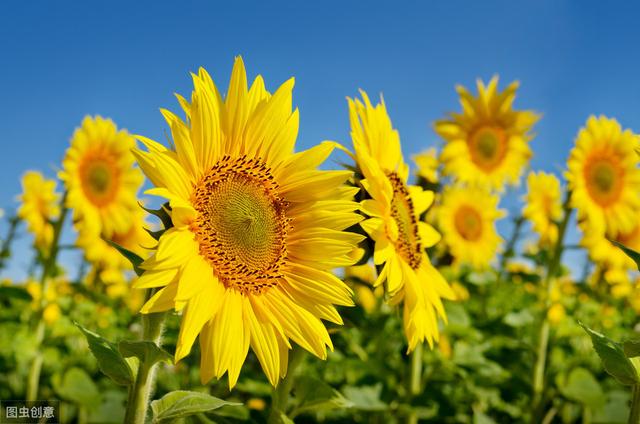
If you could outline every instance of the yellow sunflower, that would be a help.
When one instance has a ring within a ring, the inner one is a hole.
[[[532,154],[528,143],[533,137],[530,130],[539,118],[535,112],[514,110],[512,106],[518,86],[517,82],[512,83],[502,92],[497,92],[498,78],[494,77],[486,87],[479,79],[477,83],[478,96],[474,97],[465,87],[457,86],[463,113],[451,113],[450,117],[436,122],[435,130],[446,142],[440,157],[444,165],[443,174],[452,175],[459,181],[498,189],[502,189],[505,183],[517,185],[523,169],[527,164]]]
[[[132,269],[130,262],[105,240],[110,240],[144,258],[148,256],[149,249],[155,246],[156,242],[146,230],[149,226],[145,220],[143,208],[138,207],[131,212],[131,220],[129,228],[122,233],[116,231],[109,235],[104,233],[97,234],[90,230],[80,229],[76,244],[84,251],[85,257],[99,272],[101,281],[107,284],[125,284],[127,280],[124,271]]]
[[[586,126],[579,131],[576,142],[568,160],[566,176],[569,188],[572,192],[571,203],[578,211],[578,219],[588,219],[590,228],[599,227],[611,234],[631,231],[637,223],[637,212],[640,208],[640,170],[638,166],[640,161],[636,150],[639,146],[639,137],[629,130],[623,130],[616,120],[602,116],[598,118],[591,116],[587,121]]]
[[[438,317],[447,320],[441,298],[454,299],[454,294],[448,284],[431,262],[424,249],[433,246],[441,239],[433,227],[419,220],[420,215],[433,203],[434,195],[433,191],[425,191],[420,187],[407,184],[409,169],[402,156],[399,135],[392,125],[383,101],[374,107],[365,92],[360,92],[364,101],[348,99],[351,129],[357,164],[364,177],[361,183],[371,198],[363,201],[361,206],[362,210],[369,218],[360,224],[375,242],[374,261],[376,265],[381,265],[382,269],[374,285],[385,283],[393,305],[404,300],[403,312],[405,333],[410,351],[426,340],[430,346],[439,339]]]
[[[59,174],[60,179],[64,182],[67,190],[67,207],[73,209],[74,220],[77,224],[78,229],[85,227],[96,233],[103,233],[109,235],[116,232],[123,233],[130,228],[132,212],[138,207],[136,198],[137,192],[143,181],[143,176],[139,169],[134,167],[135,160],[130,150],[135,146],[135,140],[125,130],[119,130],[111,120],[98,116],[94,118],[86,117],[83,121],[81,127],[75,130],[70,146],[62,163],[63,168]]]
[[[626,270],[636,270],[636,263],[630,258],[618,247],[609,240],[613,240],[636,251],[640,251],[640,213],[636,212],[635,226],[629,231],[615,233],[611,231],[603,231],[601,227],[592,224],[587,220],[583,220],[579,222],[579,226],[582,231],[581,245],[587,249],[590,257],[594,262],[607,268]]]
[[[501,248],[503,241],[497,232],[495,226],[495,221],[505,216],[505,211],[498,209],[499,198],[485,190],[474,187],[449,187],[444,192],[438,210],[439,227],[443,234],[444,240],[457,264],[468,264],[477,269],[487,268]]]
[[[418,177],[424,179],[427,183],[435,184],[439,182],[438,170],[439,164],[437,152],[435,148],[431,148],[413,156],[413,159],[417,167],[416,174]]]
[[[21,204],[17,212],[18,217],[24,220],[27,224],[27,228],[34,236],[34,245],[39,249],[46,249],[51,244],[53,237],[53,227],[50,220],[56,219],[60,214],[59,200],[60,196],[56,191],[56,181],[45,179],[41,173],[34,171],[27,171],[22,178],[22,193],[18,198]]]
[[[363,237],[343,230],[359,222],[358,205],[351,200],[358,190],[344,185],[352,172],[316,170],[335,148],[335,143],[323,143],[309,150],[293,153],[300,120],[297,109],[292,112],[293,79],[287,80],[273,95],[266,91],[261,75],[248,87],[243,60],[236,58],[228,91],[224,101],[205,69],[193,76],[194,88],[190,103],[179,97],[188,119],[186,123],[169,111],[162,112],[171,129],[174,148],[169,149],[147,138],[138,137],[149,151],[134,150],[143,171],[157,188],[147,192],[170,200],[173,227],[161,235],[156,252],[141,265],[146,271],[133,287],[162,287],[142,308],[143,314],[175,308],[184,311],[175,355],[177,361],[189,353],[196,336],[200,334],[202,382],[227,374],[230,388],[235,385],[249,348],[253,350],[270,382],[275,385],[286,372],[290,340],[324,360],[332,343],[322,319],[342,325],[342,320],[334,305],[353,305],[351,288],[330,272],[333,268],[353,264],[351,254]]]
[[[527,177],[527,193],[524,197],[525,206],[522,211],[522,216],[531,222],[533,229],[539,236],[541,244],[551,245],[555,243],[557,239],[558,233],[556,222],[562,218],[562,202],[561,198],[562,194],[560,182],[553,174],[542,172],[530,172]]]

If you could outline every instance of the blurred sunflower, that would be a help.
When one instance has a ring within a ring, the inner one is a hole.
[[[482,269],[488,267],[499,250],[503,240],[498,234],[495,227],[495,221],[505,216],[505,212],[498,209],[499,198],[485,190],[475,187],[448,187],[443,193],[441,203],[438,208],[439,227],[442,231],[444,240],[457,264],[468,264],[475,268]]]
[[[561,190],[560,181],[552,174],[541,172],[530,172],[527,177],[527,192],[524,198],[525,205],[522,211],[523,217],[531,222],[533,229],[539,236],[541,244],[551,245],[555,244],[558,234],[558,229],[555,223],[562,218]]]
[[[122,233],[116,231],[110,235],[104,234],[97,234],[89,230],[81,229],[78,235],[77,244],[84,252],[86,260],[92,264],[95,268],[92,278],[97,278],[109,286],[114,285],[114,287],[107,287],[108,293],[116,297],[123,295],[127,292],[127,278],[123,271],[132,270],[131,263],[116,249],[104,240],[109,240],[144,258],[148,256],[149,250],[157,243],[145,229],[149,226],[145,219],[143,208],[138,207],[131,212],[131,220],[129,228]]]
[[[441,298],[454,299],[455,295],[441,274],[431,263],[424,249],[433,246],[441,239],[433,227],[419,220],[420,215],[433,203],[434,192],[424,190],[418,186],[407,185],[409,169],[402,156],[399,135],[392,125],[383,101],[374,107],[365,92],[360,92],[364,101],[349,99],[351,130],[357,164],[364,177],[361,183],[372,199],[363,200],[361,209],[369,218],[360,224],[375,242],[374,263],[383,266],[374,285],[385,283],[393,305],[404,300],[403,312],[405,333],[408,341],[408,350],[412,351],[418,343],[427,341],[431,347],[439,337],[437,317],[447,320]]]
[[[125,130],[119,130],[111,120],[96,116],[95,118],[87,117],[83,120],[81,127],[76,129],[69,148],[66,153],[59,176],[64,183],[68,192],[66,206],[73,209],[74,219],[78,228],[108,235],[127,232],[131,224],[132,211],[138,208],[136,194],[143,181],[143,177],[139,169],[134,167],[134,158],[130,151],[135,145],[135,140]]]
[[[133,287],[163,287],[142,308],[143,314],[173,308],[184,311],[175,354],[177,361],[189,353],[196,336],[200,334],[201,360],[201,380],[205,382],[228,371],[229,387],[235,386],[250,345],[272,385],[286,374],[290,339],[322,359],[326,358],[326,347],[334,348],[321,318],[342,325],[342,320],[334,305],[353,305],[351,288],[330,272],[335,267],[351,265],[355,260],[350,256],[363,236],[341,231],[359,222],[358,205],[351,200],[358,189],[344,186],[352,172],[316,170],[335,148],[335,143],[323,143],[311,149],[293,154],[299,123],[298,109],[292,111],[293,79],[288,80],[272,95],[266,90],[261,76],[248,88],[243,60],[238,57],[235,62],[226,99],[222,98],[208,73],[203,69],[193,76],[194,88],[190,102],[179,98],[188,118],[186,123],[169,111],[161,111],[171,128],[175,151],[146,138],[138,137],[149,151],[133,151],[144,172],[156,187],[147,192],[170,200],[173,227],[160,236],[157,251],[141,265],[146,271]]]
[[[616,120],[602,116],[598,118],[591,116],[587,121],[586,126],[579,131],[575,145],[568,160],[566,176],[571,192],[571,205],[578,210],[578,219],[588,219],[590,229],[599,229],[613,235],[631,231],[637,222],[637,210],[640,210],[640,170],[638,166],[640,161],[636,150],[639,146],[639,137],[629,130],[623,130]]]
[[[437,184],[439,180],[438,171],[439,164],[437,152],[435,148],[430,148],[419,153],[413,156],[413,160],[417,166],[416,175],[428,183],[433,184]]]
[[[502,190],[505,183],[516,185],[524,167],[528,162],[532,154],[528,143],[533,137],[530,130],[540,117],[534,112],[514,110],[512,106],[518,86],[517,82],[512,83],[502,92],[497,92],[498,78],[494,77],[486,87],[479,79],[477,83],[478,96],[474,97],[465,87],[457,86],[463,113],[451,113],[450,118],[435,122],[435,130],[446,142],[440,157],[444,165],[443,174],[454,175],[458,181]]]
[[[34,235],[34,245],[40,250],[48,248],[52,241],[53,237],[53,227],[50,221],[59,217],[60,213],[59,201],[60,196],[56,191],[56,181],[45,179],[41,173],[34,171],[27,171],[22,178],[22,193],[18,198],[21,204],[17,212],[18,217],[22,219],[26,222],[28,231]]]
[[[591,224],[586,220],[579,221],[579,227],[582,231],[581,245],[588,250],[590,258],[596,263],[603,266],[608,269],[635,270],[636,266],[635,262],[630,258],[618,247],[613,244],[610,240],[615,241],[636,251],[640,251],[640,222],[636,220],[636,224],[630,231],[614,233],[610,231],[604,231],[600,228]],[[640,218],[640,214],[636,213],[636,217]]]

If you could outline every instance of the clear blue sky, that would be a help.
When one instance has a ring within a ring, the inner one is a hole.
[[[0,140],[4,152],[0,155],[0,208],[15,209],[14,196],[19,193],[19,177],[26,169],[38,169],[53,177],[73,130],[87,113],[112,117],[122,128],[162,140],[165,129],[158,107],[178,108],[171,93],[191,93],[189,73],[204,65],[221,87],[226,87],[234,56],[243,55],[250,77],[262,73],[270,90],[291,76],[297,77],[293,100],[301,112],[300,147],[308,147],[326,138],[348,142],[348,123],[345,96],[354,96],[361,87],[373,95],[382,91],[407,155],[439,143],[430,125],[445,112],[458,109],[454,84],[473,85],[477,76],[486,79],[497,73],[504,84],[516,78],[522,82],[515,106],[543,112],[534,142],[533,168],[557,171],[563,165],[576,133],[589,114],[605,114],[618,118],[624,126],[640,130],[640,29],[637,24],[640,7],[629,2],[573,1],[552,0],[524,2],[502,1],[488,2],[468,1],[385,3],[338,1],[312,5],[259,2],[97,2],[8,1],[0,2]],[[20,276],[27,260],[23,258],[12,266],[11,274]]]

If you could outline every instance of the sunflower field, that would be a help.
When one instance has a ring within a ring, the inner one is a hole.
[[[296,148],[300,119],[294,96],[294,78],[269,88],[261,75],[249,81],[242,57],[237,56],[227,87],[202,68],[192,74],[192,92],[175,95],[178,102],[161,111],[168,139],[160,141],[129,133],[108,117],[86,116],[78,125],[52,172],[25,169],[15,203],[6,202],[0,241],[0,274],[17,255],[28,257],[27,279],[1,278],[0,293],[0,422],[60,423],[436,423],[640,423],[640,335],[636,335],[640,305],[640,136],[611,117],[591,115],[575,133],[564,167],[555,174],[531,169],[532,145],[542,113],[517,107],[518,82],[479,79],[476,87],[456,87],[460,108],[445,114],[431,126],[441,142],[404,157],[400,135],[391,119],[394,105],[363,91],[351,93],[342,106],[351,131],[339,140],[323,141],[306,150]],[[61,251],[79,251],[83,261],[71,270],[60,261]],[[516,213],[503,209],[503,198],[520,186]],[[589,255],[584,269],[578,269],[565,257],[574,250]],[[13,246],[19,236],[30,239],[28,253]],[[579,233],[579,243],[570,244],[567,233]],[[498,223],[507,221],[509,232],[499,231]]]

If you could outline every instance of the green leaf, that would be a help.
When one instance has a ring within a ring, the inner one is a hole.
[[[119,253],[127,259],[131,263],[135,273],[140,277],[144,272],[144,270],[140,268],[140,266],[144,260],[140,256],[133,252],[123,247],[111,240],[108,240],[103,238],[107,243],[119,251]]]
[[[153,414],[153,422],[157,423],[163,420],[175,419],[203,412],[211,411],[226,406],[237,406],[241,403],[228,402],[205,393],[188,391],[174,391],[167,394],[160,399],[151,402],[151,407]]]
[[[626,355],[621,344],[615,342],[601,334],[590,329],[583,324],[579,323],[582,327],[590,336],[594,347],[601,359],[604,367],[606,371],[622,384],[627,385],[632,385],[640,383],[640,379],[636,370],[632,363]]]
[[[640,270],[640,253],[637,252],[633,250],[614,240],[610,240],[611,243],[618,247],[629,257],[635,262],[639,270]]]
[[[133,376],[130,368],[125,360],[118,350],[115,344],[108,341],[97,334],[83,327],[76,322],[74,322],[77,328],[81,330],[85,336],[89,345],[90,350],[96,359],[99,367],[101,371],[119,385],[129,385],[133,384]]]
[[[531,312],[527,309],[523,309],[516,312],[510,312],[503,318],[503,322],[507,325],[514,327],[522,327],[532,323],[534,321],[534,317]]]
[[[172,209],[167,201],[161,208],[157,209],[153,209],[147,208],[142,205],[140,205],[146,212],[159,218],[161,221],[165,230],[173,227],[172,220],[168,212]]]
[[[133,357],[137,357],[142,362],[150,366],[160,361],[166,361],[173,364],[173,356],[161,348],[156,344],[150,341],[135,341],[123,340],[119,342],[118,347],[119,352],[126,358]]]
[[[298,405],[290,415],[293,418],[301,413],[322,410],[348,408],[352,407],[353,403],[345,398],[342,394],[321,380],[311,377],[301,376],[296,378],[294,388],[294,392]]]
[[[93,408],[100,405],[100,394],[96,386],[84,370],[75,367],[69,369],[64,375],[59,384],[54,385],[56,392],[63,398],[81,405]]]
[[[625,354],[628,358],[632,358],[640,356],[640,340],[628,340],[623,343],[623,349]]]
[[[11,298],[28,301],[32,301],[32,297],[27,290],[22,287],[12,286],[0,286],[0,298]]]
[[[570,372],[565,385],[560,387],[560,392],[569,399],[575,401],[591,408],[599,409],[604,406],[605,400],[604,393],[600,385],[593,375],[587,370],[583,368],[577,367]]]
[[[347,386],[342,389],[345,398],[352,403],[354,409],[368,411],[382,411],[387,409],[388,405],[384,402],[380,400],[382,389],[382,383],[371,386]]]

